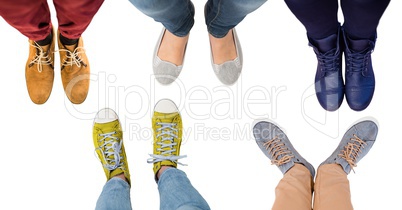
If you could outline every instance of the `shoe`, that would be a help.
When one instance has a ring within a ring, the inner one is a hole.
[[[237,56],[234,60],[223,62],[225,63],[219,64],[215,64],[213,59],[212,48],[211,46],[211,62],[214,72],[217,77],[223,84],[228,85],[233,85],[238,79],[241,73],[243,64],[243,59],[241,46],[235,29],[233,28],[232,33],[233,31],[233,36],[235,44]]]
[[[340,143],[334,152],[322,163],[319,165],[330,164],[338,163],[342,167],[346,174],[349,174],[360,160],[367,154],[375,142],[378,131],[378,127],[376,123],[369,120],[365,120],[354,125],[345,133]]]
[[[345,57],[346,63],[345,72],[345,93],[346,99],[351,109],[357,111],[362,111],[368,107],[372,99],[374,93],[375,87],[375,76],[373,70],[371,58],[371,53],[373,52],[375,44],[375,37],[373,41],[368,39],[356,40],[352,39],[348,36],[344,30],[343,30],[345,42]],[[366,48],[362,50],[357,51],[353,50],[356,46],[360,46],[362,45],[366,46]]]
[[[176,105],[171,100],[167,99],[161,99],[155,106],[153,115],[152,119],[153,139],[154,139],[153,146],[153,154],[150,154],[151,158],[146,161],[149,163],[153,163],[153,169],[155,176],[162,166],[166,166],[177,167],[177,164],[186,165],[178,162],[178,160],[186,157],[186,155],[180,156],[180,149],[182,138],[182,121],[181,116],[178,110]]]
[[[89,88],[90,78],[90,66],[83,45],[83,41],[82,37],[80,37],[77,44],[73,45],[65,45],[61,43],[60,38],[60,32],[58,32],[58,41],[60,57],[61,75],[64,90],[66,95],[70,101],[74,104],[80,104],[84,102],[87,96]]]
[[[55,45],[53,39],[50,45],[42,46],[38,45],[35,41],[29,39],[29,54],[25,69],[26,85],[27,85],[28,93],[33,103],[38,104],[44,104],[48,99],[52,91],[53,84],[54,78],[54,53]]]
[[[318,61],[316,73],[315,78],[315,89],[317,98],[320,104],[325,110],[330,111],[336,111],[341,105],[343,101],[344,95],[344,83],[342,75],[342,47],[340,44],[342,40],[340,30],[338,30],[338,33],[329,36],[323,39],[316,40],[309,38],[309,44],[313,49],[316,55]],[[319,48],[330,48],[335,45],[336,47],[324,52],[320,52]]]
[[[106,108],[99,111],[96,115],[93,126],[93,142],[95,147],[95,151],[99,158],[102,164],[107,180],[107,181],[115,176],[123,173],[129,184],[131,183],[130,176],[127,159],[124,147],[123,140],[123,134],[119,120],[117,115],[112,109]]]
[[[310,172],[313,178],[315,175],[315,171],[314,167],[301,156],[294,148],[286,135],[279,127],[274,124],[270,122],[265,121],[261,121],[256,123],[253,127],[253,133],[257,144],[262,151],[271,161],[271,163],[277,166],[283,174],[293,167],[295,163],[301,164],[305,166]]]
[[[161,42],[166,31],[166,30],[167,29],[163,28],[155,48],[153,58],[153,71],[157,81],[161,84],[164,85],[168,85],[172,83],[177,79],[180,74],[183,67],[183,65],[177,66],[174,64],[170,62],[161,60],[158,56],[159,49],[161,44]],[[184,56],[183,58],[183,64],[184,62]],[[185,50],[184,55],[186,51],[186,47]]]

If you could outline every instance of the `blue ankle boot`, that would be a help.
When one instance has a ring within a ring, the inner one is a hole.
[[[309,44],[313,49],[317,57],[318,62],[315,79],[315,89],[317,98],[320,104],[325,110],[330,111],[334,111],[338,109],[341,105],[343,101],[344,95],[344,84],[342,74],[342,39],[341,34],[339,29],[337,34],[334,34],[322,39],[318,40],[313,39],[309,38]]]
[[[375,40],[365,39],[351,39],[344,30],[342,30],[345,42],[345,60],[346,64],[345,71],[345,96],[350,108],[356,111],[362,111],[368,107],[372,99],[374,93],[375,87],[375,78],[372,65],[371,57],[371,53],[373,52],[375,44]]]

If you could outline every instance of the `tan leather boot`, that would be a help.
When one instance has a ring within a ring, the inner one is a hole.
[[[38,45],[35,41],[29,39],[29,56],[26,64],[25,71],[26,83],[29,95],[32,101],[36,104],[41,104],[45,103],[48,99],[51,93],[53,85],[54,77],[54,51],[55,45],[53,40],[50,45],[42,46]]]
[[[73,45],[63,45],[60,40],[60,34],[58,31],[58,43],[60,56],[61,76],[64,89],[65,93],[70,101],[74,104],[80,104],[85,101],[88,93],[90,80],[90,68],[83,44],[83,39],[80,37],[77,44]]]

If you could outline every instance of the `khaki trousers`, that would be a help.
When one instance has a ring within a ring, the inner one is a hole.
[[[336,164],[327,164],[323,165],[318,168],[316,180],[315,184],[313,183],[313,179],[308,169],[302,165],[296,164],[283,177],[275,189],[276,198],[272,210],[311,210],[313,205],[312,204],[313,188],[314,190],[314,210],[351,210],[353,209],[351,201],[350,188],[346,173],[345,173],[340,165]]]

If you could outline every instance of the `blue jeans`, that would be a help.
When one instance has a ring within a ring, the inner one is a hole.
[[[194,6],[190,0],[130,0],[130,2],[142,12],[156,21],[162,23],[165,28],[175,35],[180,37],[185,36],[189,33],[194,23],[194,15],[195,11]],[[238,24],[249,14],[261,6],[267,0],[208,0],[205,6],[205,20],[207,27],[209,33],[217,38],[225,37],[229,30],[233,28]]]
[[[209,210],[210,208],[206,201],[192,185],[184,172],[175,168],[167,168],[162,174],[158,182],[158,188],[160,196],[160,209],[163,210]],[[111,178],[105,185],[96,205],[96,210],[132,210],[130,199],[130,185],[125,181],[119,178]]]

